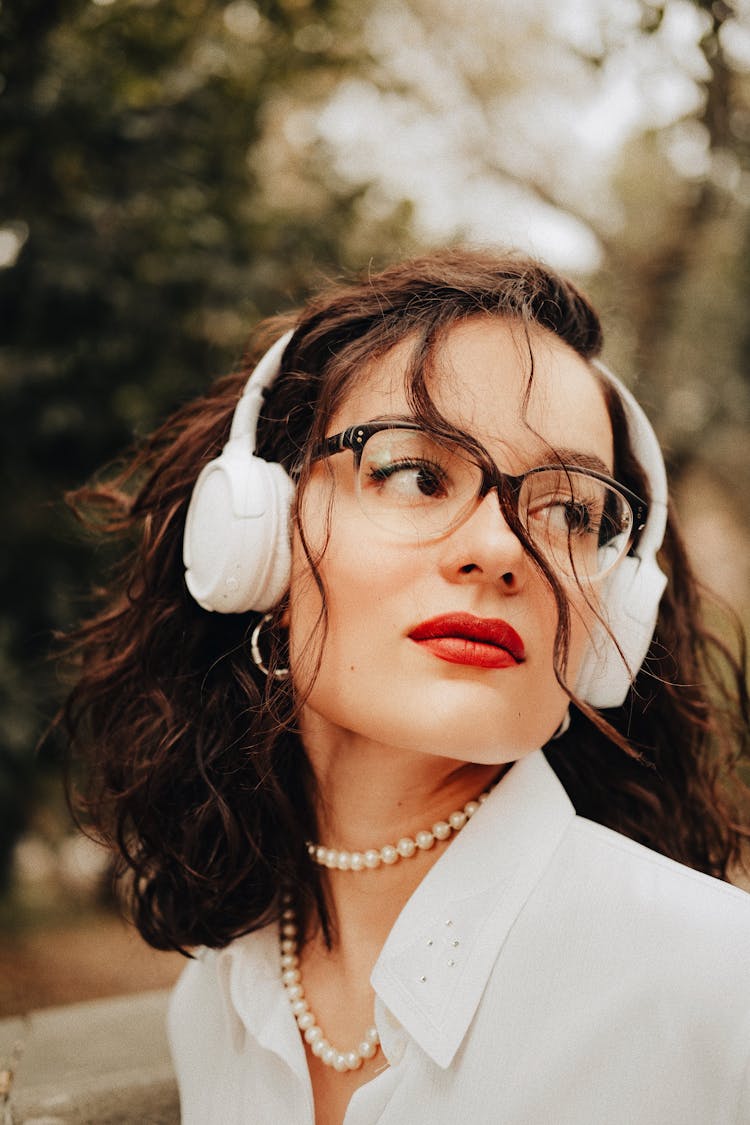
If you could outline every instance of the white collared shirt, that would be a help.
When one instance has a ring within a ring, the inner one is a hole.
[[[423,880],[399,916],[374,968],[375,1020],[389,1066],[352,1095],[344,1125],[715,1125],[750,1124],[750,895],[693,871],[577,815],[541,751],[517,762]],[[280,980],[277,928],[269,927],[188,964],[175,990],[170,1008],[169,1033],[179,1082],[184,1125],[314,1125],[314,1107],[304,1048]]]

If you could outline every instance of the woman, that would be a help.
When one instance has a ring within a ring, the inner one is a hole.
[[[93,820],[132,874],[133,916],[147,941],[194,953],[172,998],[170,1032],[185,1122],[393,1123],[470,1121],[711,1125],[750,1120],[750,902],[723,881],[740,860],[745,835],[735,763],[747,746],[748,704],[742,668],[702,624],[699,596],[667,504],[663,463],[653,431],[633,397],[596,360],[602,341],[597,314],[572,284],[526,258],[454,250],[399,265],[354,285],[334,287],[257,334],[272,345],[248,381],[251,364],[170,419],[114,483],[81,494],[135,543],[103,611],[78,635],[85,666],[67,712],[74,741],[88,747]]]

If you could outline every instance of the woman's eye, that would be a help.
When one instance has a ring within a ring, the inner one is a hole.
[[[544,523],[549,532],[554,534],[577,535],[594,534],[598,532],[598,523],[594,513],[589,505],[583,502],[573,500],[569,498],[563,499],[551,499],[541,504],[537,504],[529,514],[532,519]]]
[[[449,493],[449,484],[447,475],[440,466],[425,461],[406,460],[380,465],[371,465],[367,471],[367,481],[378,486],[381,492],[401,499],[420,498],[444,499]]]
[[[591,510],[585,503],[568,501],[563,504],[558,506],[564,514],[565,523],[568,530],[577,533],[590,532],[594,530],[593,524],[594,522]]]

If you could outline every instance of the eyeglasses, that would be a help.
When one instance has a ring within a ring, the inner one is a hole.
[[[389,421],[355,425],[319,443],[313,452],[313,462],[349,449],[353,452],[356,477],[356,492],[362,511],[377,527],[399,537],[421,542],[441,538],[468,520],[488,492],[496,489],[500,503],[510,509],[532,546],[557,574],[581,582],[596,582],[606,575],[630,549],[635,533],[645,525],[648,512],[647,504],[628,489],[600,472],[564,464],[533,468],[520,475],[505,474],[490,463],[481,466],[459,443],[431,433],[409,422]]]

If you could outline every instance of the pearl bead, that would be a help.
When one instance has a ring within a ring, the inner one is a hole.
[[[341,1052],[326,1039],[304,997],[298,954],[298,929],[291,894],[286,890],[282,895],[283,910],[280,925],[280,960],[281,976],[292,1011],[300,1031],[315,1057],[320,1058],[323,1063],[341,1073],[359,1068],[364,1060],[373,1058],[379,1049],[380,1041],[376,1027],[370,1026],[355,1051]],[[447,840],[453,832],[459,832],[490,794],[486,791],[475,800],[468,801],[463,808],[450,813],[446,820],[437,821],[430,829],[422,829],[413,836],[404,836],[395,844],[353,852],[326,847],[309,841],[305,844],[309,855],[316,864],[332,869],[359,871],[393,865],[401,858],[410,858],[419,850],[429,850],[437,840]],[[450,959],[447,964],[454,967],[455,961]]]
[[[382,864],[389,866],[397,862],[399,858],[409,858],[419,850],[427,850],[433,846],[436,840],[447,840],[453,832],[458,832],[490,794],[488,789],[473,800],[468,801],[463,808],[451,812],[446,819],[436,822],[431,829],[422,829],[412,837],[402,837],[396,845],[387,844],[382,847],[352,852],[329,848],[311,841],[306,842],[308,853],[317,864],[331,869],[359,871],[378,868]]]
[[[325,1037],[306,1001],[301,983],[301,974],[298,968],[297,941],[289,937],[281,937],[280,942],[282,950],[280,957],[282,971],[281,975],[295,1020],[304,1039],[310,1046],[312,1053],[326,1065],[341,1073],[359,1068],[365,1058],[372,1058],[378,1049],[379,1039],[376,1027],[371,1027],[366,1030],[363,1041],[357,1050],[342,1052],[335,1048]],[[294,910],[284,911],[280,931],[286,926],[296,930]],[[283,901],[291,901],[286,894]]]

